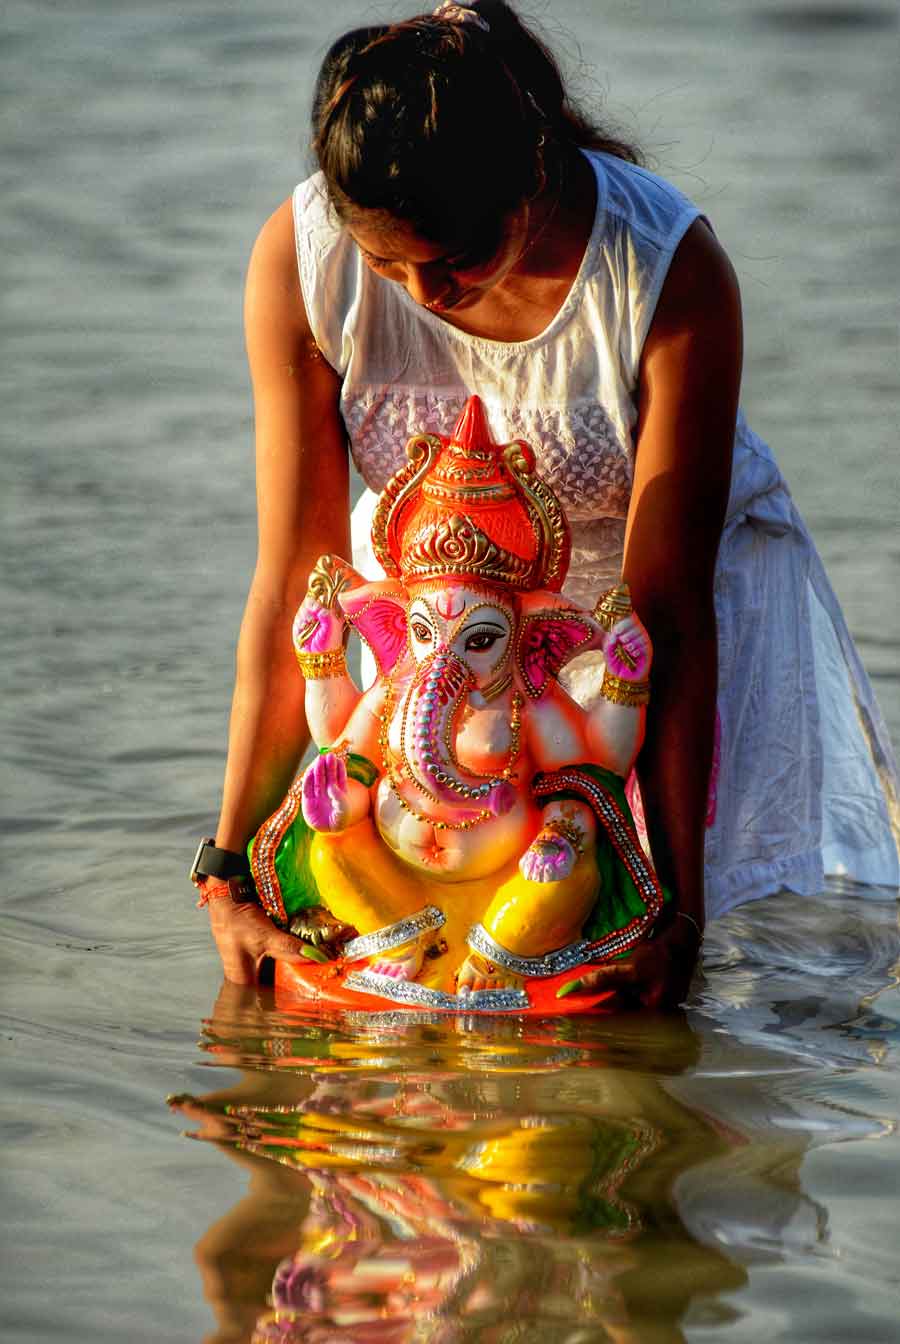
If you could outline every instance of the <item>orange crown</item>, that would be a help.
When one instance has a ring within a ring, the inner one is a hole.
[[[373,550],[386,573],[408,585],[437,577],[455,576],[527,591],[543,588],[559,591],[565,578],[570,558],[570,537],[565,515],[553,491],[534,471],[534,453],[528,444],[518,439],[502,446],[491,441],[483,405],[477,396],[468,398],[450,437],[421,434],[410,439],[406,447],[408,462],[390,479],[379,497],[372,524]]]

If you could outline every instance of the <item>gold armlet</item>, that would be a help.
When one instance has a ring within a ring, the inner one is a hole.
[[[548,820],[544,823],[539,834],[539,838],[549,835],[558,836],[568,841],[577,854],[582,853],[585,839],[585,832],[580,826],[564,818],[559,817]]]
[[[622,583],[603,594],[596,604],[592,614],[605,631],[611,632],[616,623],[631,614],[632,608],[628,584]]]
[[[305,679],[310,680],[323,679],[345,675],[347,671],[345,652],[342,648],[336,650],[317,652],[296,651],[297,663]]]
[[[638,707],[647,705],[650,698],[650,681],[631,681],[615,676],[605,669],[600,693],[604,698],[612,703],[629,707]]]

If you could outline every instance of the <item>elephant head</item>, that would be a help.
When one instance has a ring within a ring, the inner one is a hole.
[[[511,786],[501,778],[485,779],[467,772],[456,759],[455,742],[466,707],[483,708],[511,687],[533,701],[546,694],[562,667],[576,654],[602,645],[605,633],[598,621],[557,594],[545,590],[520,594],[498,585],[489,585],[448,576],[405,588],[393,581],[366,584],[338,597],[345,614],[375,654],[382,676],[404,670],[405,691],[401,705],[403,757],[420,786],[444,803],[485,807],[499,815],[513,804]]]

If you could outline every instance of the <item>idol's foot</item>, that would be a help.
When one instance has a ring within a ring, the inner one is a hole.
[[[394,923],[359,936],[345,946],[344,955],[347,962],[365,961],[368,970],[376,974],[399,980],[414,980],[419,973],[428,947],[435,942],[435,932],[443,926],[446,918],[437,907],[428,906]]]
[[[368,965],[373,973],[400,980],[414,980],[421,969],[425,953],[425,938],[420,936],[388,952],[383,953],[371,959]]]
[[[465,993],[488,989],[520,988],[523,983],[523,977],[501,967],[479,954],[472,952],[464,961],[457,972],[456,983],[458,993]]]

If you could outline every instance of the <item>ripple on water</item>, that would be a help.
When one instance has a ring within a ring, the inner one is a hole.
[[[200,1050],[207,1063],[227,1070],[224,1086],[169,1098],[195,1138],[215,1144],[223,1156],[265,1175],[266,1201],[242,1203],[242,1272],[259,1285],[253,1313],[260,1341],[277,1338],[265,1304],[268,1292],[305,1339],[331,1338],[345,1320],[410,1322],[427,1311],[449,1340],[477,1340],[514,1325],[522,1338],[580,1338],[626,1326],[636,1333],[685,1320],[739,1332],[741,1320],[765,1321],[775,1280],[789,1272],[781,1311],[793,1338],[813,1338],[822,1314],[795,1292],[805,1273],[819,1276],[838,1330],[851,1330],[856,1308],[845,1289],[866,1260],[867,1304],[877,1334],[892,1319],[890,1258],[859,1225],[858,1197],[878,1227],[892,1218],[887,1186],[897,1167],[898,1068],[889,1047],[899,1019],[895,967],[899,948],[895,894],[833,888],[816,902],[781,896],[740,910],[710,927],[705,971],[686,1015],[613,1014],[590,1021],[455,1018],[396,1013],[321,1016],[292,1009],[275,996],[224,986],[204,1027]],[[271,1230],[276,1205],[282,1230],[262,1256],[255,1220]],[[239,1252],[216,1242],[216,1267]],[[203,1237],[196,1251],[202,1270],[213,1250]]]
[[[771,28],[790,33],[843,36],[896,27],[898,15],[893,7],[861,4],[850,5],[809,3],[801,5],[787,4],[758,8],[751,12],[751,22],[761,27]]]

